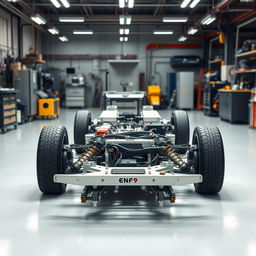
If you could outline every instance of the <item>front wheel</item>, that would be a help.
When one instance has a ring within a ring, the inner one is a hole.
[[[39,140],[37,152],[37,177],[39,189],[45,194],[53,195],[56,194],[62,194],[66,188],[66,184],[58,183],[54,183],[53,178],[54,174],[64,174],[66,169],[67,155],[63,150],[63,146],[68,144],[68,136],[67,131],[65,127],[60,125],[51,125],[43,128],[40,135]]]
[[[91,114],[89,111],[85,110],[79,110],[81,111],[77,111],[75,116],[74,123],[74,143],[80,145],[85,145],[85,134],[88,134],[90,129],[91,121]],[[83,153],[84,150],[82,149],[76,149],[76,152],[79,154]]]
[[[174,110],[171,116],[171,124],[174,130],[175,138],[175,145],[185,145],[189,144],[190,130],[189,124],[189,120],[187,112],[182,110]],[[185,149],[178,149],[176,153],[185,154],[187,150]]]
[[[217,127],[203,126],[197,126],[194,131],[192,144],[198,146],[198,150],[194,152],[194,166],[196,173],[203,175],[203,182],[201,183],[194,184],[196,192],[203,194],[215,194],[219,192],[223,186],[224,176],[225,163],[224,150],[222,138],[219,130]]]

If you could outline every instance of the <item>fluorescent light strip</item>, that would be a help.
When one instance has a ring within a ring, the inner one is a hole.
[[[92,35],[93,33],[93,31],[73,31],[73,34],[80,35]]]
[[[154,31],[154,34],[157,35],[169,35],[173,34],[173,31]]]
[[[124,38],[122,37],[120,37],[120,41],[123,42]]]
[[[124,25],[125,23],[125,17],[126,16],[123,15],[119,16],[119,21],[120,25]]]
[[[65,8],[69,8],[70,6],[70,4],[68,0],[60,0],[63,5]]]
[[[59,0],[50,0],[52,3],[56,8],[60,8],[61,5],[60,4],[58,1]]]
[[[201,24],[205,25],[209,25],[211,23],[216,20],[216,17],[211,15],[209,15],[205,16],[201,21]]]
[[[84,17],[59,17],[59,21],[62,22],[84,22],[85,18],[84,20]]]
[[[119,0],[119,8],[124,8],[125,6],[125,0]]]
[[[179,42],[183,42],[187,40],[187,37],[183,36],[179,37],[178,40]]]
[[[180,6],[182,8],[186,8],[190,2],[192,0],[184,0]]]
[[[208,25],[217,19],[215,18],[217,17],[212,17],[211,20],[210,18],[206,24],[207,25]]]
[[[69,41],[68,40],[66,36],[62,36],[58,38],[63,42]]]
[[[194,0],[190,5],[190,6],[188,7],[193,8],[201,1],[199,0]]]
[[[130,25],[131,23],[131,16],[126,16],[126,25]]]
[[[40,25],[42,25],[46,24],[46,19],[44,19],[41,15],[37,14],[33,16],[31,16],[31,20],[32,20],[36,23]]]
[[[119,17],[119,21],[120,25],[130,25],[131,23],[131,16],[121,15]]]
[[[119,30],[119,34],[122,35],[124,34],[124,29],[122,28],[120,29]]]
[[[190,27],[192,28],[188,29],[187,34],[192,35],[198,32],[198,29],[196,28]]]
[[[51,34],[56,35],[54,34],[59,34],[59,30],[57,28],[53,27],[51,28],[48,29],[48,30]]]
[[[134,0],[128,0],[128,8],[133,8],[134,6]]]
[[[128,37],[124,37],[124,41],[128,42],[126,41],[128,41]]]
[[[188,21],[188,17],[163,17],[163,20],[161,21],[166,22],[187,22]]]

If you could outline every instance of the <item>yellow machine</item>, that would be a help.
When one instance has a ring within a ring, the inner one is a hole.
[[[160,106],[161,96],[161,89],[159,85],[149,85],[147,88],[147,100],[149,105],[158,106]]]
[[[39,99],[38,102],[38,114],[40,118],[43,117],[49,117],[53,119],[55,117],[57,117],[57,119],[60,115],[60,100],[59,98],[51,99],[53,98],[49,98],[45,99]]]

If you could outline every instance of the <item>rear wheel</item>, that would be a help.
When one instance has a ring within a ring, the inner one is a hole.
[[[174,129],[175,139],[175,145],[185,145],[189,144],[190,129],[189,126],[189,120],[187,112],[182,110],[174,110],[171,116],[171,125],[172,125]],[[178,149],[176,153],[185,154],[187,150],[185,149]]]
[[[81,145],[85,145],[85,134],[89,133],[89,131],[91,123],[91,114],[89,111],[85,110],[80,110],[82,111],[77,111],[75,116],[74,123],[74,143],[77,144]],[[80,155],[83,151],[83,149],[76,149],[76,152]]]
[[[54,174],[61,174],[65,173],[66,166],[67,156],[63,149],[63,146],[69,143],[67,131],[65,127],[60,125],[51,125],[43,128],[40,135],[39,140],[37,152],[37,177],[39,189],[45,194],[60,194],[64,192],[66,188],[66,184],[58,183],[54,183],[53,178]]]
[[[203,194],[214,194],[218,193],[221,189],[223,184],[224,179],[225,159],[224,154],[224,150],[222,138],[219,130],[217,127],[201,126],[197,126],[194,131],[192,145],[197,145],[198,149],[194,156],[194,166],[196,173],[203,175],[203,183],[194,184],[196,192]]]

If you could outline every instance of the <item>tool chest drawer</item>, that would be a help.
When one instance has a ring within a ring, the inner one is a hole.
[[[3,116],[5,117],[16,116],[16,109],[9,109],[11,110],[6,110],[3,112]]]
[[[4,125],[16,123],[16,116],[11,116],[13,117],[5,117],[4,120]]]
[[[0,130],[4,133],[6,132],[8,127],[11,126],[13,126],[16,130],[17,126],[17,115],[16,98],[16,94],[15,90],[9,89],[0,89]]]

